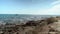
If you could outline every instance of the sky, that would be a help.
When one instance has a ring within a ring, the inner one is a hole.
[[[30,14],[43,15],[60,15],[60,0],[0,0],[0,14]]]

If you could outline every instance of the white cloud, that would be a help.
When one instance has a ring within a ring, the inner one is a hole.
[[[60,4],[59,4],[57,5],[56,5],[49,9],[44,10],[40,11],[42,10],[38,10],[36,13],[35,11],[36,14],[47,15],[60,15]]]
[[[48,9],[45,9],[45,10],[40,10],[38,9],[38,10],[30,10],[30,11],[29,10],[27,11],[27,10],[24,10],[26,12],[26,14],[40,14],[40,15],[60,15],[60,4],[59,4],[60,2],[59,3],[55,1],[55,2],[54,2],[51,4],[52,6],[51,8]],[[56,3],[55,3],[56,2]],[[53,4],[53,5],[52,5]]]
[[[55,5],[60,3],[60,1],[56,1],[51,4],[51,5]]]
[[[60,0],[57,0],[52,3],[51,4],[51,5],[55,5],[60,3]]]
[[[60,14],[60,4],[56,5],[51,8],[50,8],[48,12],[54,14],[58,14],[56,15]]]
[[[51,4],[52,6],[52,7],[48,9],[41,12],[40,13],[40,14],[49,15],[60,15],[60,0],[58,0],[56,1]],[[38,13],[39,13],[39,12],[38,11]]]
[[[50,13],[59,15],[60,13],[60,0],[54,2],[51,4],[53,4],[52,8],[49,9],[49,11]]]
[[[39,10],[32,10],[28,9],[30,10],[24,9],[26,10],[21,10],[21,12],[19,11],[17,12],[16,10],[15,13],[22,14],[36,14],[47,15],[60,15],[60,0],[56,0],[55,2],[51,3],[51,5],[52,7],[48,9],[42,10],[37,9]]]
[[[47,15],[60,15],[60,0],[57,0],[51,3],[51,5],[52,7],[48,9],[42,10],[36,10],[34,13],[34,11],[29,14],[36,14]]]

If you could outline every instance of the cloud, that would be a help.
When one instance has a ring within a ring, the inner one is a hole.
[[[45,15],[60,15],[60,4],[56,5],[48,9],[42,10],[43,11],[39,10],[36,12],[35,11],[36,14]]]
[[[60,15],[60,0],[57,0],[55,1],[50,4],[51,6],[51,8],[47,9],[39,10],[35,10],[35,12],[33,11],[29,13],[31,14],[35,14],[46,15]]]
[[[39,9],[34,11],[33,9],[33,11],[31,10],[28,12],[26,13],[31,14],[35,14],[46,15],[60,15],[60,4],[57,4],[48,9],[40,10]],[[30,11],[31,11],[31,12],[30,13]]]
[[[57,0],[52,3],[51,4],[51,5],[55,5],[60,3],[60,0]]]
[[[53,13],[51,14],[59,15],[60,13],[60,4],[54,6],[48,10],[48,13]]]
[[[60,13],[60,0],[58,0],[54,2],[53,1],[52,5],[53,3],[52,8],[49,9],[49,12],[55,14],[59,15]]]
[[[60,15],[60,0],[58,0],[52,3],[51,4],[52,7],[41,12],[40,13],[40,14],[49,15]]]
[[[7,13],[12,13],[13,15],[13,13],[20,14],[36,14],[47,15],[60,15],[60,0],[56,0],[50,4],[51,6],[52,7],[48,9],[38,10],[40,9],[36,10],[38,9],[34,10],[32,8],[32,10],[30,9],[28,10],[29,9],[19,10],[9,11],[11,10],[7,11]],[[6,13],[6,12],[2,11],[2,13]],[[49,5],[49,7],[50,7],[50,6]]]

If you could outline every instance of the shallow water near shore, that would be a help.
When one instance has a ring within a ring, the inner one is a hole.
[[[55,33],[59,31],[60,31],[59,29],[60,29],[59,25],[60,27],[60,17],[56,17],[56,15],[27,15],[13,14],[3,14],[1,15],[0,16],[0,30],[1,32],[0,33],[11,33],[14,34],[12,32],[16,33],[17,34],[17,33],[22,34],[42,34]],[[25,23],[25,24],[24,25],[24,23]],[[3,24],[4,24],[4,25],[3,26]],[[56,32],[56,30],[57,30],[57,31]],[[5,31],[6,32],[4,32],[4,31]]]
[[[55,17],[57,15],[33,15],[21,14],[0,14],[0,22],[3,23],[8,22],[13,23],[14,21],[18,22],[16,21],[25,22],[31,20],[39,20],[51,17]]]

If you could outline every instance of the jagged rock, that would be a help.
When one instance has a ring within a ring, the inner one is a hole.
[[[29,26],[35,26],[39,24],[35,22],[37,21],[29,21],[24,25]]]

